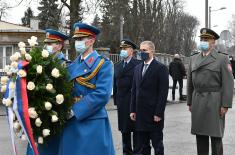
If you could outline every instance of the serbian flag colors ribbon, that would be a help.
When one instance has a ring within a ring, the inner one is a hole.
[[[24,130],[25,128],[26,133],[25,133],[28,138],[29,143],[33,150],[35,155],[39,155],[38,148],[37,150],[36,144],[34,139],[32,130],[31,126],[30,121],[28,110],[28,103],[27,88],[27,84],[26,77],[21,77],[18,75],[17,74],[16,85],[16,91],[17,109],[18,113],[20,118],[17,118],[21,120]],[[30,62],[24,61],[20,61],[18,65],[18,69],[24,69],[29,63]]]

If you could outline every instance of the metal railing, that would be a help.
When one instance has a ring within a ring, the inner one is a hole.
[[[155,53],[155,59],[164,64],[167,66],[169,66],[170,62],[173,61],[174,57],[173,55],[162,53]],[[109,57],[111,61],[115,64],[121,60],[119,54],[109,54]],[[182,60],[185,65],[189,64],[188,63],[188,57],[181,57]],[[138,57],[137,55],[137,59],[139,59]]]

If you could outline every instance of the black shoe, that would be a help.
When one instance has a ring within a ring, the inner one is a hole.
[[[182,96],[178,99],[181,101],[186,101],[186,99]]]

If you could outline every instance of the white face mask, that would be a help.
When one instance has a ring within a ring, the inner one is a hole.
[[[128,51],[126,50],[121,50],[120,52],[120,56],[123,60],[124,59],[128,57]]]
[[[53,48],[53,46],[52,45],[48,45],[47,44],[46,49],[50,54],[53,54],[54,53]]]
[[[86,48],[85,41],[75,41],[75,48],[77,52],[81,54],[85,52],[88,48],[87,46]]]

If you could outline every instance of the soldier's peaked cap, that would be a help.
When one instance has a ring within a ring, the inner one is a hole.
[[[47,29],[45,30],[46,32],[46,39],[44,41],[45,43],[56,42],[64,42],[64,41],[69,39],[69,36],[66,35],[58,31],[51,29]]]
[[[202,28],[200,31],[200,36],[198,37],[205,38],[212,38],[216,40],[220,38],[220,37],[217,33],[210,29],[206,28]]]
[[[94,36],[94,37],[100,33],[100,30],[99,29],[95,27],[84,23],[78,22],[79,23],[75,23],[73,27],[74,29],[74,33],[73,38],[77,38],[90,36]]]
[[[137,49],[138,47],[134,42],[129,39],[123,39],[122,41],[121,39],[120,47],[123,48],[128,47],[132,47],[133,49]]]

